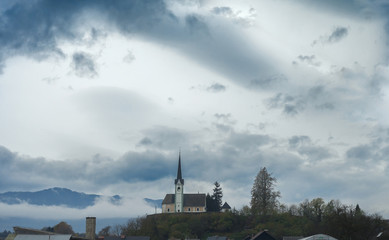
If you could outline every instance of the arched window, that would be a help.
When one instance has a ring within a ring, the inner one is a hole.
[[[189,207],[188,209],[189,213],[191,210]]]
[[[199,211],[199,208],[197,208],[197,211]]]
[[[170,212],[170,209],[168,207],[167,212]]]

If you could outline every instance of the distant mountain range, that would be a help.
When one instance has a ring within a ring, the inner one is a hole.
[[[29,204],[43,206],[64,206],[72,208],[82,209],[95,204],[95,201],[104,196],[95,194],[88,194],[80,192],[73,191],[69,189],[65,188],[54,187],[54,188],[45,189],[40,191],[32,192],[10,192],[0,193],[0,202],[8,204],[19,204],[24,202]],[[144,201],[150,206],[154,207],[161,208],[162,204],[162,199],[153,200],[155,199],[144,198]],[[115,195],[108,198],[111,203],[116,205],[120,204],[122,197],[118,195]]]
[[[83,209],[89,206],[93,206],[100,197],[107,197],[112,204],[119,205],[123,197],[116,195],[110,197],[94,194],[89,194],[78,192],[65,188],[54,187],[54,188],[45,189],[40,191],[30,192],[8,192],[0,193],[0,202],[11,205],[15,204],[26,203],[33,205],[46,206],[65,206],[71,208]],[[59,220],[51,219],[33,219],[21,217],[5,217],[0,215],[0,231],[6,230],[11,231],[13,226],[22,226],[40,229],[46,226],[53,226],[59,222]],[[126,218],[99,218],[97,222],[96,231],[97,232],[102,228],[109,225],[113,226],[117,224],[124,224],[130,219]],[[60,221],[65,221],[71,225],[72,225],[74,231],[81,233],[85,231],[85,219],[63,219]],[[162,203],[162,199],[152,200],[154,199],[144,198],[145,203],[152,207],[161,208]]]
[[[34,192],[10,192],[0,193],[0,202],[8,204],[19,204],[25,202],[29,204],[35,205],[56,206],[66,206],[71,208],[75,208],[82,209],[94,205],[96,200],[104,196],[93,194],[87,194],[70,190],[71,189],[63,188],[57,187]],[[109,197],[109,200],[114,204],[119,204],[121,199],[119,195]]]

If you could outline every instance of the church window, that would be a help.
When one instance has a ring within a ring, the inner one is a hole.
[[[168,207],[167,211],[170,212],[170,209]]]
[[[191,209],[189,207],[188,209],[189,213]]]
[[[199,208],[197,208],[197,211],[199,211]]]

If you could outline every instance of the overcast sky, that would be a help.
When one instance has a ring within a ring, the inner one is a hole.
[[[144,1],[62,1],[40,0],[12,1],[0,1],[0,191],[33,191],[56,186],[84,192],[108,195],[118,194],[127,198],[122,206],[109,206],[103,201],[82,212],[59,207],[44,210],[24,204],[14,209],[0,203],[0,212],[5,216],[27,215],[45,217],[62,216],[82,218],[86,215],[117,217],[131,217],[155,212],[141,200],[146,197],[160,200],[167,193],[173,193],[179,148],[182,154],[182,168],[186,192],[212,192],[213,181],[221,182],[225,201],[237,209],[249,204],[253,180],[261,167],[265,167],[276,177],[282,203],[291,204],[318,197],[326,200],[337,199],[346,204],[359,205],[370,213],[378,213],[389,219],[389,165],[389,51],[389,3],[379,0],[281,1],[277,0],[217,1],[188,0]]]

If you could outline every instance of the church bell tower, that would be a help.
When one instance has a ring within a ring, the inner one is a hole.
[[[184,179],[182,179],[181,164],[181,155],[179,151],[179,159],[178,164],[177,177],[175,180],[175,212],[183,212],[184,196]]]

